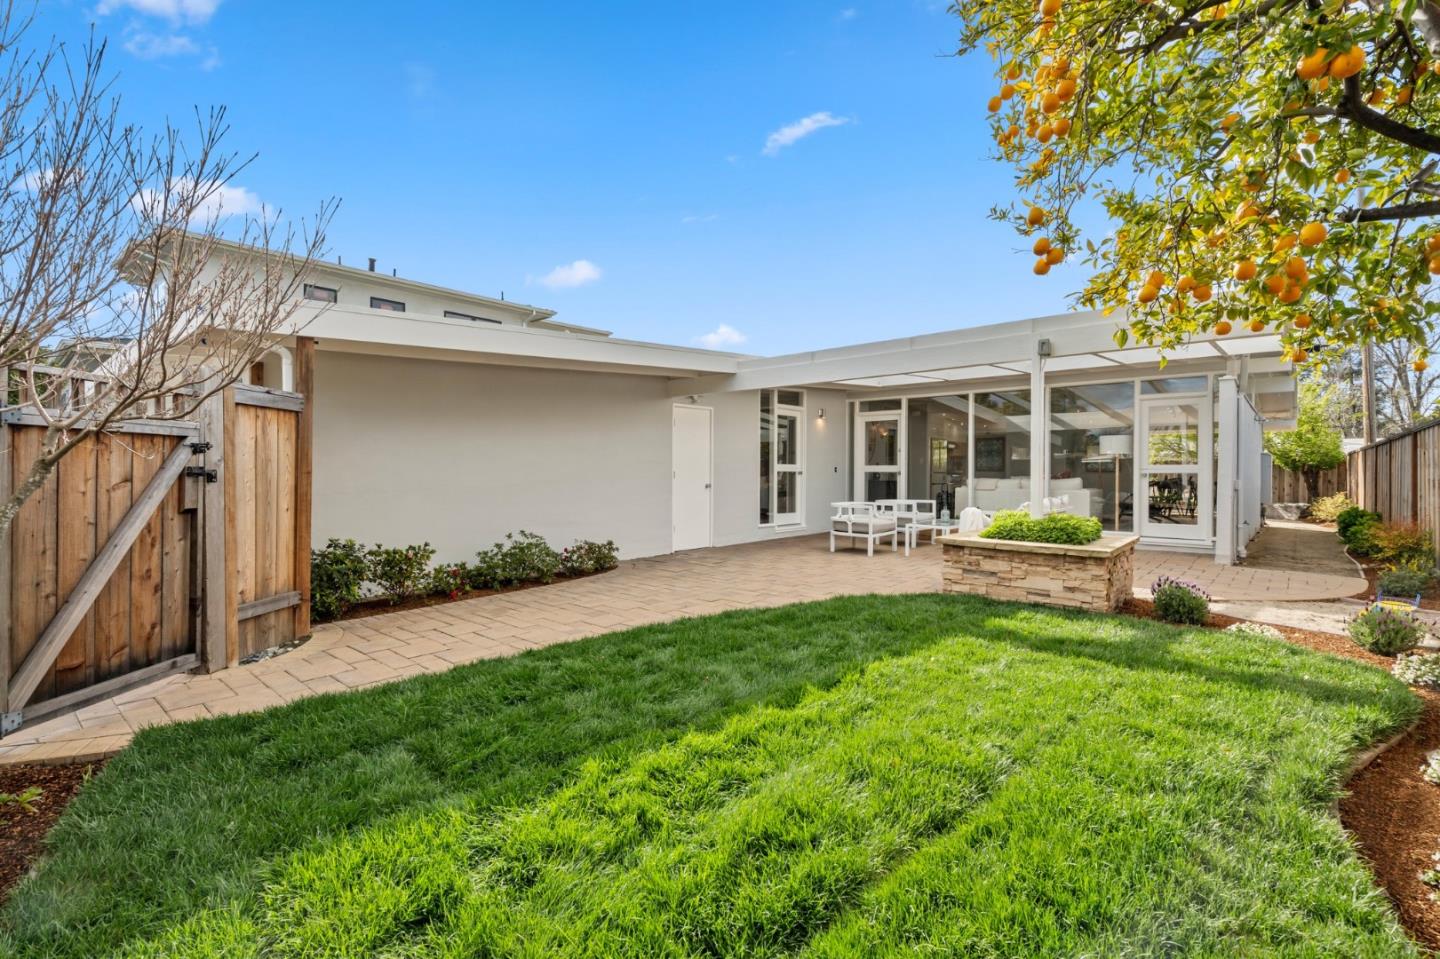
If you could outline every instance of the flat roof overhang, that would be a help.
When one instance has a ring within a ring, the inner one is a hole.
[[[732,354],[506,324],[500,325],[419,314],[397,313],[333,305],[325,308],[304,306],[295,317],[288,332],[317,339],[319,350],[485,364],[627,373],[671,378],[734,374],[742,357]]]
[[[1093,311],[1057,315],[839,348],[767,358],[741,358],[735,373],[705,375],[672,382],[671,395],[804,386],[842,389],[856,394],[937,387],[953,383],[970,384],[1030,375],[1040,340],[1049,340],[1051,353],[1044,363],[1044,374],[1102,375],[1110,371],[1122,376],[1156,372],[1163,354],[1170,370],[1210,368],[1244,358],[1251,370],[1280,368],[1282,345],[1278,334],[1197,335],[1190,342],[1165,351],[1143,345],[1116,349],[1112,335],[1126,323],[1124,312],[1109,316]]]

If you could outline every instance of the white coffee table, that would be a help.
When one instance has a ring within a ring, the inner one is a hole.
[[[952,518],[947,520],[936,517],[911,521],[901,528],[905,537],[905,555],[909,555],[912,548],[918,545],[918,533],[923,530],[930,530],[932,544],[936,535],[946,535],[960,530],[958,519]]]

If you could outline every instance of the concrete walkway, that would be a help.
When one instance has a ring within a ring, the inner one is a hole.
[[[923,545],[910,556],[882,550],[869,559],[862,549],[828,553],[825,537],[816,536],[697,551],[628,562],[615,571],[587,579],[317,627],[311,641],[283,656],[214,673],[175,675],[63,715],[26,726],[0,742],[0,763],[81,761],[115,753],[143,726],[258,710],[316,694],[350,690],[636,626],[744,608],[767,607],[850,594],[932,592],[940,588],[939,550]],[[1136,584],[1146,588],[1161,572],[1202,583],[1217,598],[1315,599],[1347,595],[1357,589],[1351,580],[1320,574],[1216,566],[1206,559],[1178,553],[1144,551],[1137,554]]]

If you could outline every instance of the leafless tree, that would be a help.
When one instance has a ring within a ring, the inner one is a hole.
[[[1399,432],[1440,415],[1440,370],[1427,368],[1421,372],[1414,369],[1414,356],[1409,342],[1398,341],[1375,346],[1377,413],[1381,435]],[[1440,331],[1436,331],[1427,346],[1431,355],[1440,354]]]
[[[334,202],[324,202],[307,225],[283,226],[276,211],[226,210],[234,176],[251,162],[223,149],[227,126],[223,108],[196,114],[193,132],[170,125],[152,136],[120,121],[118,98],[104,66],[105,44],[93,40],[78,54],[55,42],[39,50],[25,47],[30,21],[10,2],[0,9],[0,338],[0,409],[20,410],[46,428],[39,455],[0,508],[0,534],[68,452],[86,437],[137,418],[187,419],[208,396],[233,382],[291,326],[305,274],[322,249]]]

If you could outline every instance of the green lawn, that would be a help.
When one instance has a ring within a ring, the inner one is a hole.
[[[264,713],[147,731],[72,805],[53,834],[54,855],[5,908],[1,946],[18,955],[249,956],[853,956],[943,954],[970,956],[1415,956],[1328,807],[1352,755],[1416,715],[1415,697],[1381,671],[1277,643],[1121,618],[1070,615],[954,597],[857,598],[701,619],[616,634],[357,694],[316,698]]]

